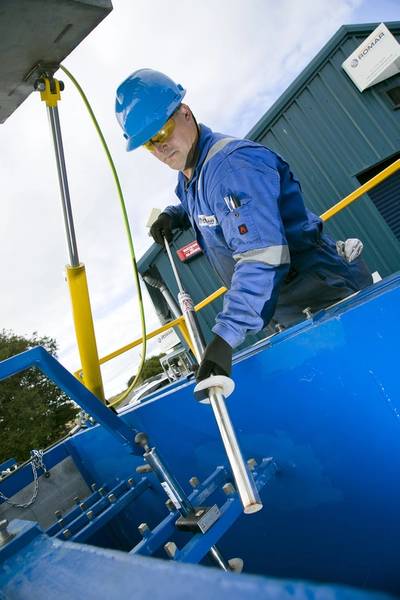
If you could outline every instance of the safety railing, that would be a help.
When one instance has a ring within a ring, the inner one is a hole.
[[[400,159],[398,159],[375,176],[359,187],[328,210],[323,213],[320,217],[323,221],[326,221],[360,198],[363,195],[375,187],[400,169]]]
[[[375,176],[359,187],[351,193],[319,216],[323,221],[327,221],[357,200],[362,196],[399,170],[400,170],[400,159],[398,159]],[[172,327],[178,327],[186,343],[193,351],[191,340],[184,321],[184,317],[181,316],[154,330],[146,335],[147,340],[159,335]],[[141,344],[143,338],[138,338],[132,342],[114,351],[99,359],[99,364],[101,365]],[[209,296],[195,306],[195,311],[199,311],[227,291],[227,288],[221,287]],[[82,368],[74,373],[76,377],[82,380]]]
[[[192,344],[185,322],[184,317],[181,316],[146,334],[146,339],[148,340],[157,336],[170,329],[170,328],[177,327],[191,350],[193,351]],[[99,366],[109,361],[142,344],[142,337],[140,337],[118,349],[110,353],[99,359]],[[195,305],[194,310],[198,312],[222,295],[227,291],[227,287],[221,287],[197,304]],[[83,373],[82,369],[78,369],[74,374],[78,379],[83,380]]]

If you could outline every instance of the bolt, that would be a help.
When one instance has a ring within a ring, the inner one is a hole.
[[[175,557],[177,551],[177,547],[175,543],[173,542],[168,542],[164,545],[164,549],[168,557],[172,559]]]
[[[225,484],[224,485],[222,488],[225,494],[229,496],[230,495],[232,495],[236,493],[236,490],[232,483],[229,482]]]
[[[115,495],[116,494],[110,493],[107,497],[110,503],[115,503],[117,499]]]
[[[144,464],[142,465],[138,465],[140,466],[136,467],[136,472],[139,473],[148,473],[152,471],[153,470],[150,464]]]
[[[40,80],[35,81],[34,88],[37,91],[41,91],[39,92],[45,91],[45,83],[44,81],[39,79]]]
[[[275,331],[278,333],[282,332],[284,329],[284,327],[280,324],[278,322],[275,326]]]
[[[86,515],[88,519],[88,520],[92,520],[94,518],[94,514],[93,510],[88,510],[90,511],[87,511]]]
[[[228,560],[229,567],[231,571],[239,573],[241,573],[243,569],[244,563],[242,559],[240,558],[233,558]]]
[[[64,530],[63,531],[62,533],[64,538],[67,539],[71,537],[71,532],[68,528]]]
[[[92,483],[91,486],[90,485],[92,491],[95,492],[97,489],[97,485],[96,483]]]
[[[302,312],[307,318],[308,319],[312,319],[312,315],[313,316],[311,311],[311,307],[306,307]]]
[[[83,511],[85,511],[87,508],[86,504],[83,502],[82,501],[79,505],[80,509]]]
[[[137,433],[134,439],[135,443],[145,449],[146,451],[149,450],[148,443],[148,436],[144,432],[141,432]]]
[[[168,499],[165,503],[166,506],[170,512],[175,512],[176,510],[176,508],[174,504],[171,499]]]
[[[198,478],[194,476],[189,480],[190,485],[195,489],[196,488],[200,485],[200,482]]]
[[[252,471],[253,471],[257,465],[257,461],[253,458],[251,458],[247,460],[247,464],[251,472]]]
[[[8,530],[8,520],[6,519],[1,519],[0,522],[0,548],[5,545],[12,539],[15,537],[15,534],[10,533]]]
[[[100,495],[104,496],[106,495],[106,491],[104,487],[100,487],[98,491]]]
[[[81,501],[79,497],[80,496],[77,496],[73,498],[73,499],[75,503],[75,504],[79,505]]]
[[[138,526],[138,530],[140,534],[144,537],[150,532],[150,529],[147,523],[142,523]]]
[[[58,521],[61,521],[62,519],[62,512],[60,510],[56,510],[54,513]]]
[[[133,478],[129,478],[127,481],[127,483],[129,487],[133,487],[135,484],[135,482]]]

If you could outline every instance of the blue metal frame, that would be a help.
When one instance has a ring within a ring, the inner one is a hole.
[[[91,392],[41,346],[39,346],[0,362],[0,381],[6,378],[32,367],[37,367],[55,383],[73,400],[124,445],[129,447],[134,454],[143,454],[133,441],[137,432],[120,419]]]

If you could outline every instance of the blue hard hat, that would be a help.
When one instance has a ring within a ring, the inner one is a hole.
[[[127,140],[127,152],[137,148],[151,139],[163,126],[180,104],[186,92],[181,85],[177,84],[163,73],[150,69],[139,69],[133,73],[118,87],[116,95],[116,116],[124,132],[124,136]]]

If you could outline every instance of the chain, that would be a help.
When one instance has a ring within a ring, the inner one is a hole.
[[[4,502],[13,507],[23,509],[30,507],[36,500],[38,494],[39,484],[38,473],[38,469],[42,469],[45,475],[48,471],[43,461],[43,450],[31,450],[31,464],[33,476],[33,482],[34,486],[33,493],[31,499],[27,502],[22,504],[11,502],[0,490],[0,497]]]

